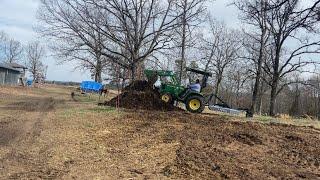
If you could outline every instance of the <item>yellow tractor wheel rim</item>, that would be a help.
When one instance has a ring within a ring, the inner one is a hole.
[[[192,99],[189,103],[189,105],[190,109],[196,111],[194,110],[198,110],[201,106],[201,102],[197,99]]]
[[[161,98],[162,100],[163,101],[167,103],[170,101],[170,96],[166,94],[161,96],[163,97]]]

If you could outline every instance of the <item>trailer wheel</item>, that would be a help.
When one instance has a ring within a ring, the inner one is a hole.
[[[187,101],[185,102],[186,108],[189,112],[194,113],[202,113],[205,107],[204,98],[202,96],[196,95],[190,95],[192,96],[188,97]]]

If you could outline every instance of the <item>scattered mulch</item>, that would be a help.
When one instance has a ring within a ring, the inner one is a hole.
[[[119,107],[129,109],[153,110],[162,111],[178,111],[182,109],[178,108],[171,104],[168,104],[164,102],[160,99],[160,95],[158,91],[154,89],[153,88],[151,84],[146,81],[134,81],[134,82],[129,85],[130,86],[125,87],[123,92],[121,94],[114,98],[109,101],[105,102],[103,105],[115,107]]]
[[[191,126],[181,132],[179,139],[182,146],[177,151],[177,157],[175,166],[177,169],[175,176],[186,178],[191,177],[214,179],[220,178],[225,179],[268,179],[272,178],[279,179],[297,179],[301,178],[314,179],[320,178],[319,164],[320,162],[320,155],[319,134],[308,128],[301,128],[293,126],[277,125],[264,125],[257,123],[217,122],[216,124],[212,123],[206,128],[201,125],[201,129]]]
[[[320,137],[319,130],[307,127],[298,127],[290,125],[272,124],[264,124],[249,122],[232,122],[224,120],[219,115],[206,116],[188,114],[177,112],[173,112],[169,114],[149,113],[132,114],[130,119],[138,119],[134,122],[137,127],[139,123],[149,122],[152,125],[145,128],[139,127],[140,131],[132,132],[139,137],[150,137],[157,133],[162,135],[162,142],[169,145],[174,144],[178,146],[175,152],[175,158],[161,169],[162,174],[172,179],[304,179],[320,179]]]

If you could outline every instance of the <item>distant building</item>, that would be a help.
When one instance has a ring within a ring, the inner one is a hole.
[[[7,65],[11,67],[20,71],[23,76],[24,77],[26,73],[26,70],[29,69],[24,66],[16,63],[8,63]]]
[[[21,65],[14,63],[0,63],[0,85],[17,85],[19,84],[24,85],[25,77],[26,70],[27,68]]]

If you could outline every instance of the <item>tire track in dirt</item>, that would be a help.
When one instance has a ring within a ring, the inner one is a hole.
[[[41,124],[42,118],[45,118],[46,114],[47,113],[40,113],[36,119],[25,119],[23,120],[19,118],[20,119],[13,119],[12,122],[7,122],[1,123],[0,130],[0,147],[3,146],[9,146],[12,144],[16,144],[20,142],[18,141],[22,141],[29,138],[34,139],[41,134]]]
[[[21,126],[21,121],[17,122],[18,120],[14,118],[7,118],[3,120],[2,120],[0,124],[0,147],[3,146],[7,145],[21,133],[17,127],[17,126]]]
[[[0,163],[4,167],[0,167],[8,170],[7,174],[0,174],[0,179],[2,175],[4,178],[17,179],[33,179],[37,178],[44,179],[52,179],[60,176],[65,172],[48,167],[47,162],[49,157],[46,153],[50,146],[45,146],[40,148],[37,155],[28,151],[28,147],[32,147],[36,143],[37,139],[41,134],[43,130],[43,123],[46,119],[49,112],[54,110],[56,105],[60,103],[52,98],[44,98],[42,99],[32,99],[16,103],[10,104],[5,108],[8,110],[16,111],[16,116],[3,121],[0,125],[0,149],[6,149],[7,153],[0,159]],[[23,170],[13,170],[11,174],[10,169],[13,168],[21,169],[21,166]]]
[[[48,112],[54,110],[55,106],[58,102],[52,98],[42,98],[40,99],[29,99],[22,101],[10,104],[3,108],[3,109],[7,110],[16,111],[16,115],[19,117],[8,117],[4,120],[1,121],[0,126],[0,145],[8,145],[13,141],[18,138],[23,139],[27,137],[34,136],[39,136],[41,132],[41,123],[43,118],[45,118]],[[31,119],[26,119],[25,116],[27,112],[37,113],[36,117]]]

